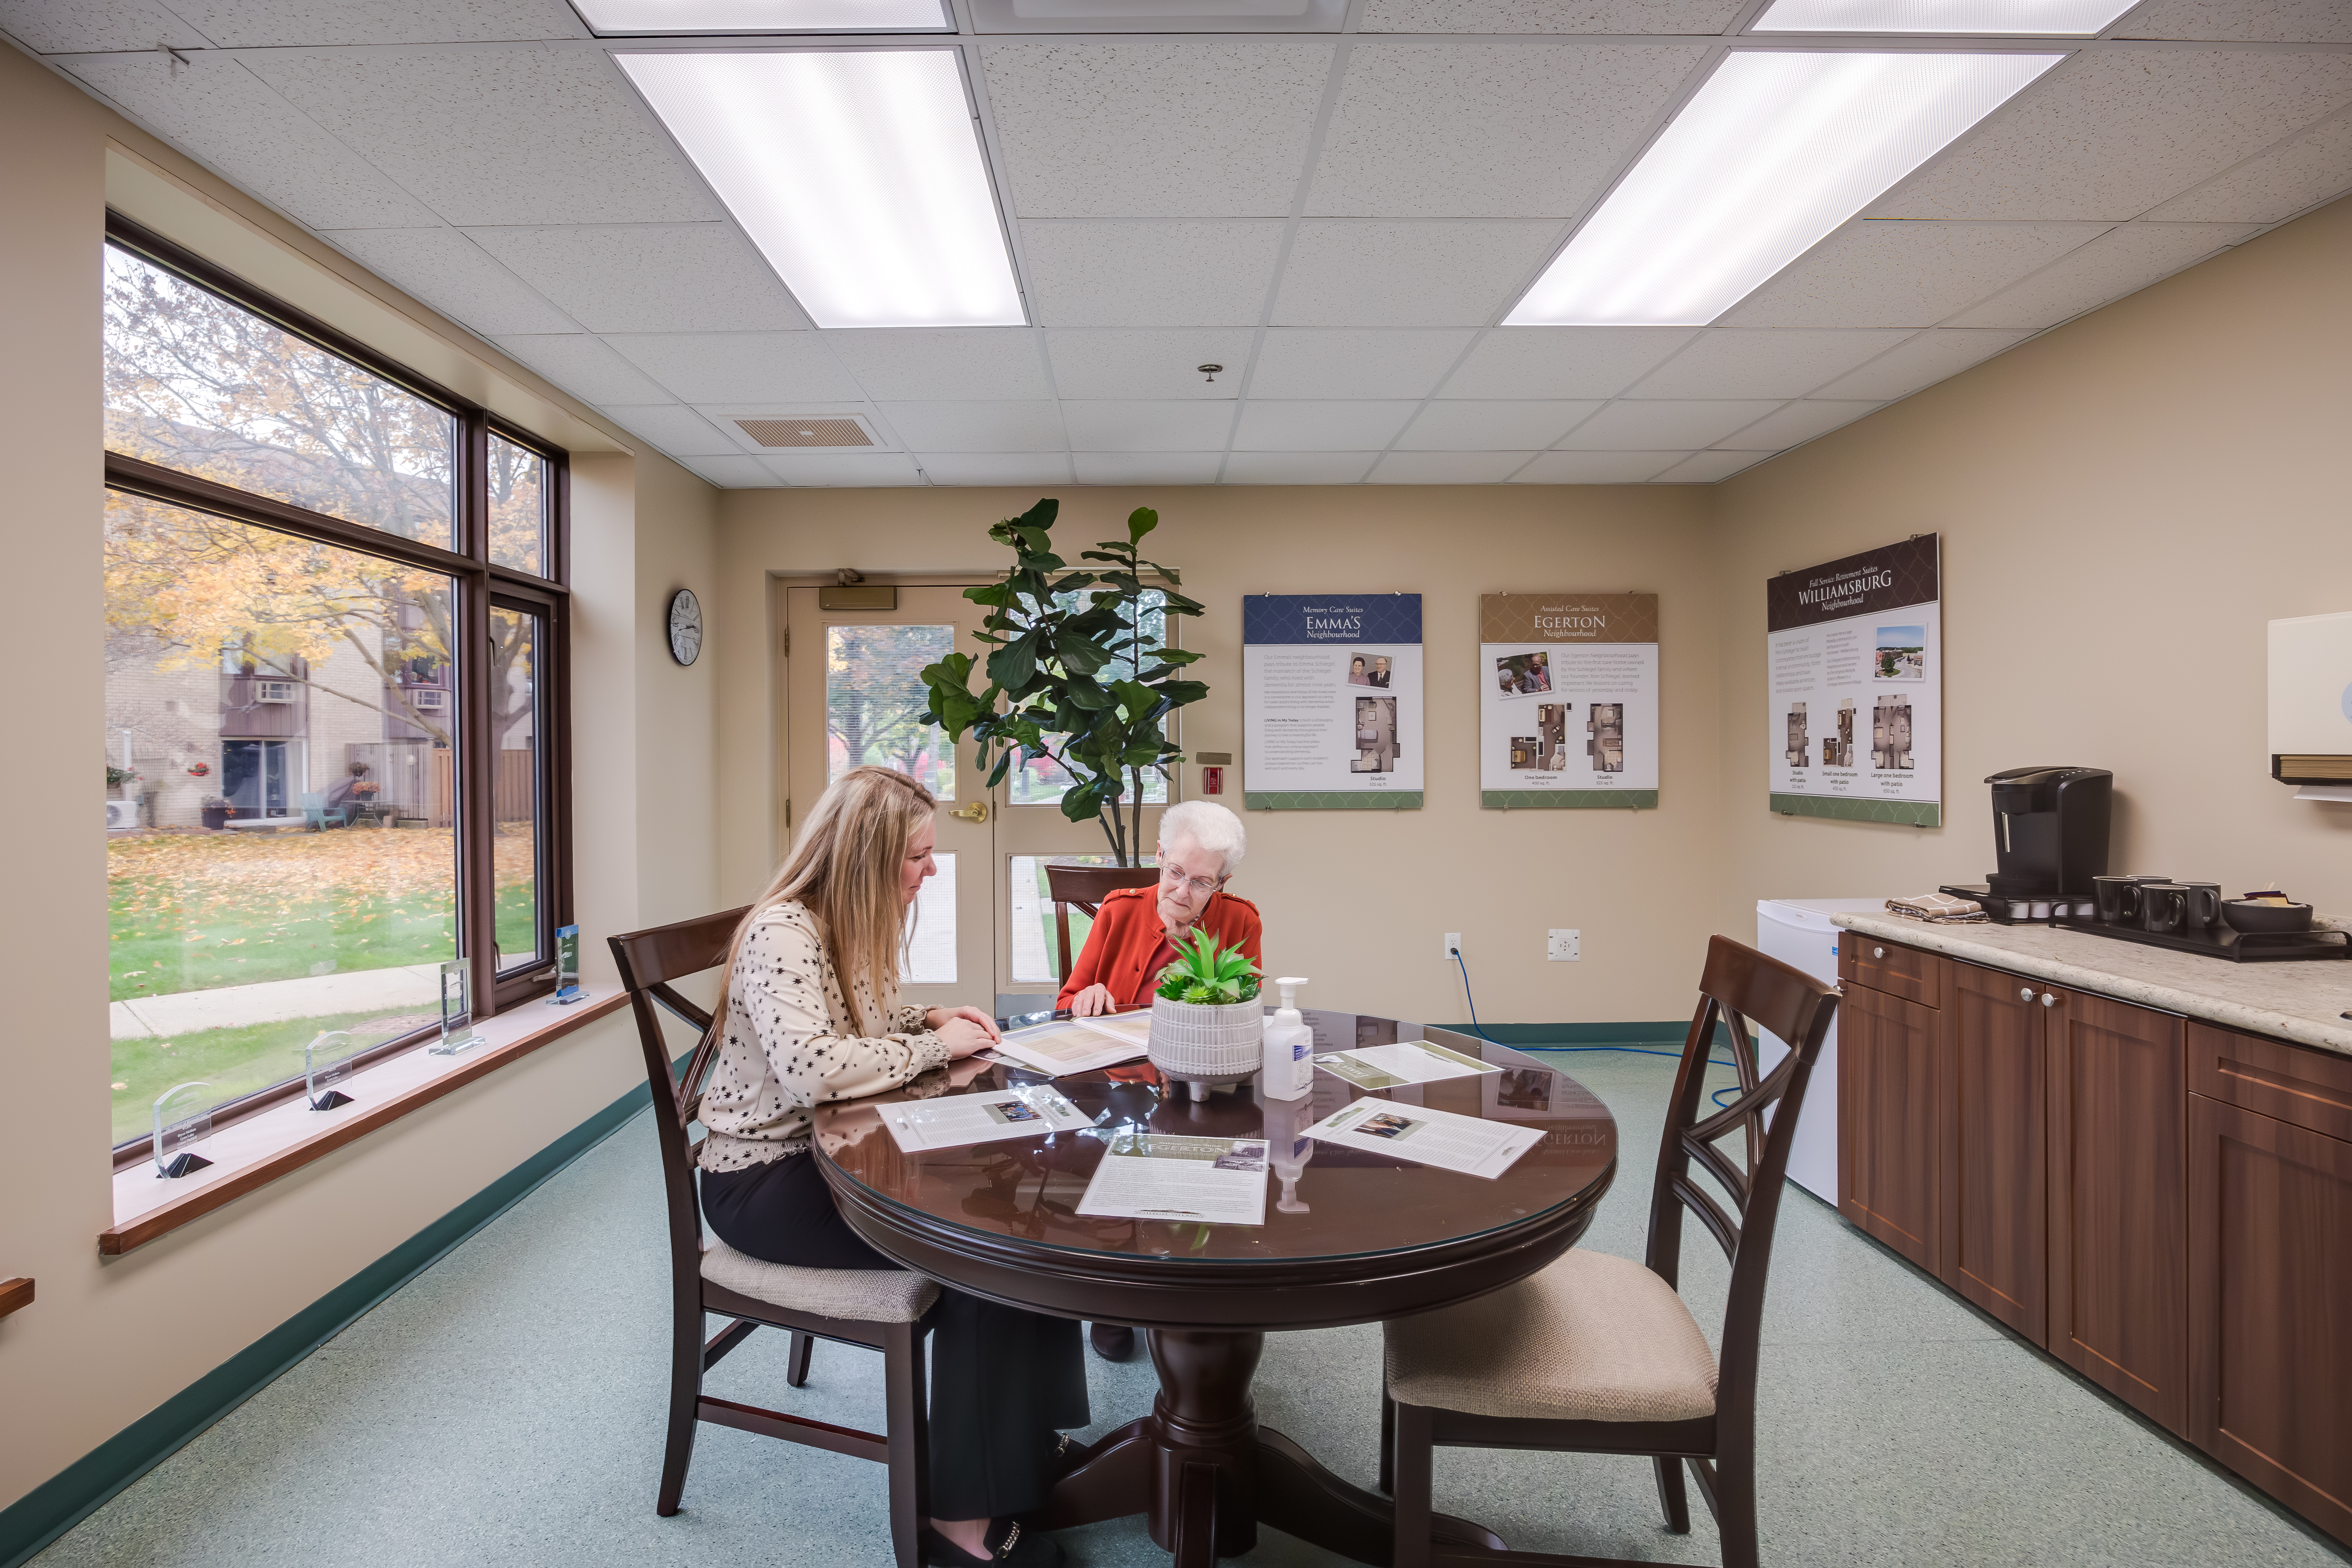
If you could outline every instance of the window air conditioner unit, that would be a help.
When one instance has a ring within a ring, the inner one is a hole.
[[[2269,623],[2268,737],[2272,775],[2283,783],[2303,786],[2297,798],[2352,801],[2352,612],[2275,620]]]
[[[298,683],[290,680],[259,680],[255,685],[255,701],[260,703],[293,703],[296,700]]]
[[[108,829],[135,828],[139,826],[138,804],[136,800],[110,799],[105,802]]]
[[[436,688],[410,688],[406,694],[411,704],[418,712],[440,712],[448,710],[450,694],[447,690]]]

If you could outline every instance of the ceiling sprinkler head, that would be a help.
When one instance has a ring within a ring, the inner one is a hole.
[[[1203,363],[1195,367],[1199,372],[1202,373],[1208,382],[1213,383],[1215,375],[1225,368],[1220,363]]]

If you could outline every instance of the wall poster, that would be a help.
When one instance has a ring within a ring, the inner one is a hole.
[[[1482,807],[1655,809],[1659,801],[1659,608],[1655,595],[1567,593],[1482,595],[1480,602],[1480,783]]]
[[[1250,809],[1418,809],[1423,803],[1422,598],[1418,594],[1334,595],[1247,595],[1244,601],[1244,805]]]
[[[1777,576],[1768,581],[1768,668],[1770,810],[1783,814],[1936,826],[1941,821],[1941,665],[1939,535],[1930,534]]]

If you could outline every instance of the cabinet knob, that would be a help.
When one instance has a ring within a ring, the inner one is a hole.
[[[2030,986],[2021,989],[2021,1000],[2032,1001],[2036,992]]]
[[[1882,960],[1885,957],[1885,951],[1884,947],[1873,947],[1872,955],[1874,959]]]
[[[2042,1005],[2046,1007],[2054,1006],[2058,999],[2053,993],[2044,993],[2041,998]]]

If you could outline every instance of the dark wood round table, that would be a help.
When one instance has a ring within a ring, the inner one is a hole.
[[[814,1131],[822,1170],[846,1222],[875,1247],[912,1269],[973,1294],[1045,1313],[1143,1329],[1161,1386],[1150,1414],[1101,1438],[1059,1486],[1041,1522],[1052,1530],[1139,1513],[1181,1568],[1200,1568],[1253,1547],[1260,1521],[1364,1563],[1390,1563],[1391,1504],[1333,1476],[1295,1442],[1256,1423],[1249,1390],[1266,1332],[1367,1323],[1454,1304],[1520,1279],[1555,1260],[1582,1236],[1615,1173],[1616,1127],[1605,1107],[1579,1083],[1532,1058],[1467,1035],[1360,1015],[1310,1011],[1319,1052],[1424,1037],[1505,1070],[1380,1091],[1381,1097],[1469,1116],[1543,1126],[1546,1137],[1493,1181],[1316,1142],[1289,1202],[1271,1176],[1263,1226],[1082,1216],[1076,1211],[1111,1134],[1129,1130],[1237,1138],[1286,1135],[1369,1092],[1318,1068],[1311,1093],[1296,1102],[1261,1104],[1254,1082],[1197,1100],[1175,1096],[1144,1061],[1055,1080],[1096,1125],[1076,1131],[907,1155],[882,1125],[877,1108],[896,1100],[995,1090],[1041,1076],[973,1058],[887,1095],[819,1109]],[[1499,1548],[1503,1542],[1474,1523],[1440,1517],[1438,1539]]]

